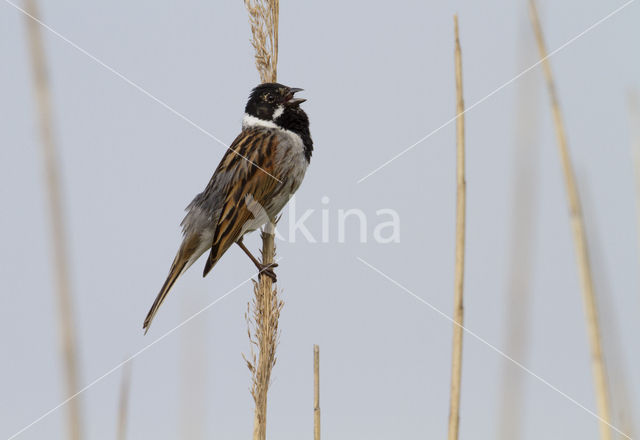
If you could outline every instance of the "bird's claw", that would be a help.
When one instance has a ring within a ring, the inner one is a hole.
[[[279,265],[275,263],[274,263],[266,265],[261,265],[263,266],[259,268],[259,271],[260,275],[265,275],[269,277],[272,281],[273,283],[277,282],[277,278],[275,273],[273,269]]]

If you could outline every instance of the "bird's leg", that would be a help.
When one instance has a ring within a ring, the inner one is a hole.
[[[278,264],[274,263],[266,265],[260,262],[249,250],[244,244],[241,237],[236,243],[246,254],[251,260],[257,268],[261,274],[265,274],[271,278],[273,282],[277,281],[275,273],[272,269],[278,266]]]

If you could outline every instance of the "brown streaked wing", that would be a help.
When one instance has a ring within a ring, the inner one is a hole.
[[[220,216],[217,223],[211,250],[202,276],[205,276],[234,242],[238,240],[244,224],[253,218],[251,207],[247,202],[249,196],[263,207],[272,198],[279,183],[273,176],[278,177],[275,173],[275,158],[277,137],[275,133],[265,130],[251,130],[242,133],[234,142],[219,165],[217,172],[227,172],[232,169],[233,175],[223,190],[224,195]],[[239,154],[233,153],[232,148]]]

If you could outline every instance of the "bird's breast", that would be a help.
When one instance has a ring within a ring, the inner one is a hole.
[[[285,130],[280,130],[278,134],[278,141],[275,162],[276,174],[281,181],[276,194],[267,210],[270,217],[275,217],[299,187],[304,177],[308,165],[308,161],[305,156],[303,141],[300,136],[293,132]]]

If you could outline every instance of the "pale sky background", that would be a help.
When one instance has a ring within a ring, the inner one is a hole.
[[[298,193],[296,210],[316,209],[307,225],[319,237],[322,207],[330,210],[330,243],[279,242],[279,285],[286,303],[280,322],[282,334],[269,402],[268,438],[292,440],[312,437],[312,344],[321,346],[321,395],[323,439],[433,439],[446,437],[449,398],[451,323],[357,260],[362,258],[446,314],[452,313],[455,194],[455,127],[452,123],[359,185],[356,181],[451,118],[455,109],[452,14],[459,13],[466,103],[470,106],[538,60],[524,1],[319,2],[281,2],[279,81],[303,89],[316,149],[304,183]],[[239,249],[232,249],[205,280],[199,262],[177,283],[145,338],[142,320],[161,285],[179,242],[183,208],[204,188],[225,148],[50,32],[43,30],[50,74],[66,210],[82,384],[88,384],[251,276],[254,268]],[[529,340],[518,361],[589,409],[595,411],[589,352],[562,177],[541,69],[536,68],[467,113],[468,225],[465,320],[466,327],[500,349],[505,349],[508,291],[515,199],[534,204]],[[6,439],[64,400],[50,262],[50,239],[24,15],[4,1],[0,2],[0,201],[3,207],[0,217],[0,437]],[[621,365],[631,378],[628,393],[640,405],[639,285],[637,219],[634,201],[628,91],[640,88],[640,4],[635,2],[552,57],[571,150],[585,202],[599,294],[608,311],[601,316],[606,334],[617,332],[622,361],[609,369],[612,377]],[[246,12],[241,1],[41,1],[41,19],[55,30],[228,144],[237,135],[247,94],[257,82]],[[244,313],[252,293],[249,282],[133,360],[128,439],[250,439],[253,420],[248,371],[240,354],[249,350]],[[465,335],[460,439],[491,440],[499,436],[501,376],[511,368],[524,386],[522,439],[598,439],[597,420],[478,341]],[[544,1],[540,5],[549,50],[555,49],[622,5],[624,1]],[[80,395],[87,439],[115,439],[121,370],[116,371]],[[359,243],[355,221],[349,225],[346,243],[337,244],[337,211],[357,207],[367,214],[371,238],[378,208],[394,208],[402,218],[400,244]],[[64,406],[23,433],[18,439],[65,439]],[[533,171],[535,192],[526,194],[517,189],[516,152],[528,139],[535,149],[523,165]],[[517,114],[528,115],[530,138],[518,139]],[[259,241],[254,234],[246,240],[256,250]]]

